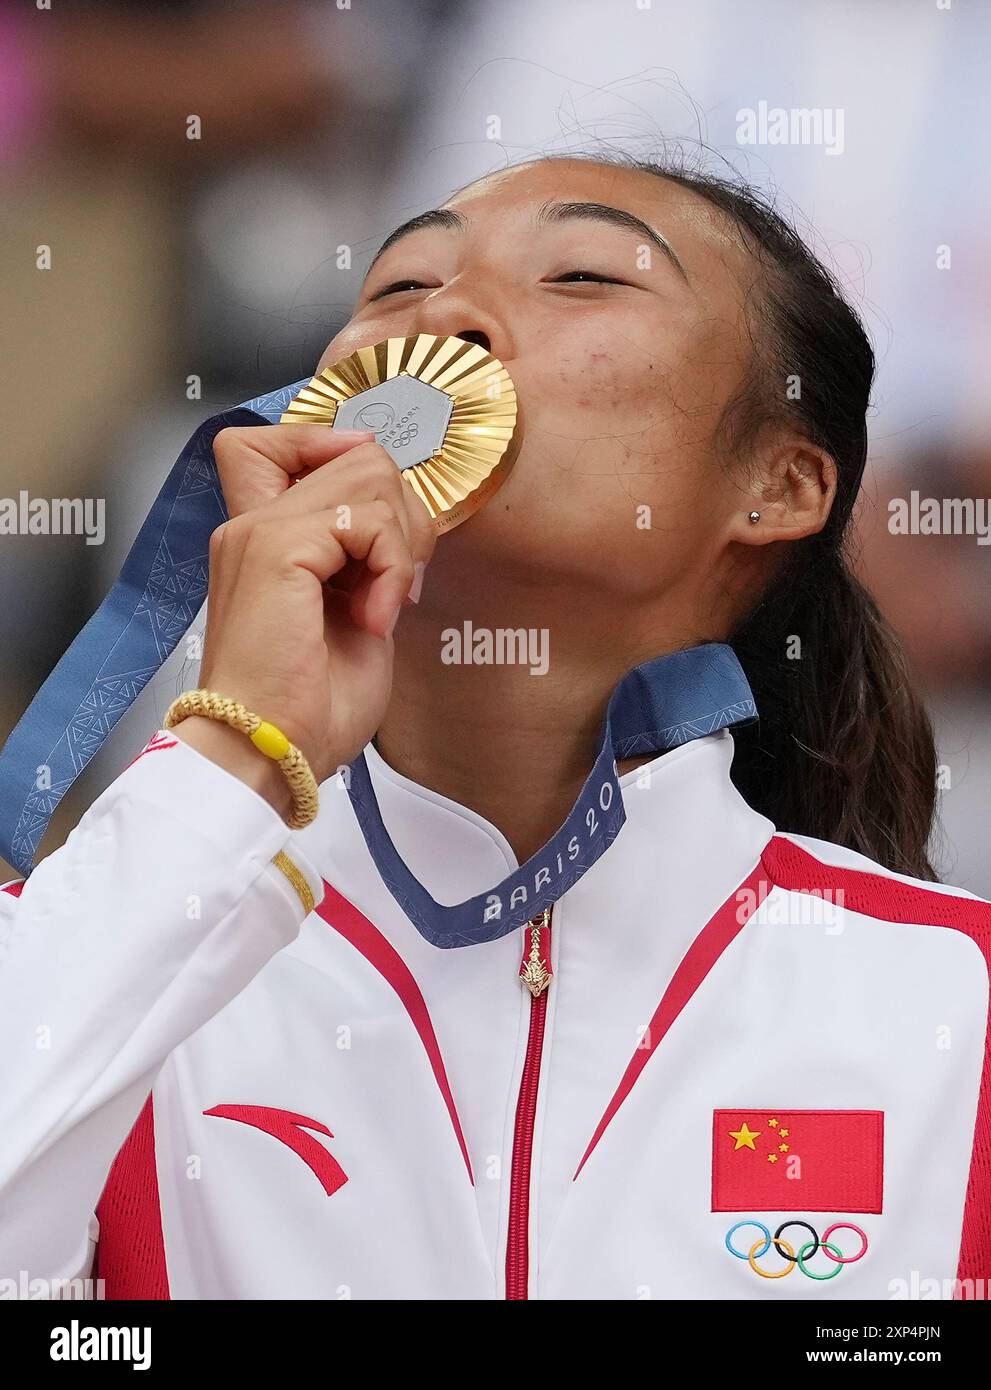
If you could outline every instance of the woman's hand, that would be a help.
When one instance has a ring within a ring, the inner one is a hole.
[[[356,756],[378,729],[390,696],[393,658],[392,630],[405,601],[431,555],[436,536],[430,517],[389,455],[368,432],[345,434],[317,424],[229,428],[216,435],[214,450],[231,518],[211,536],[208,611],[200,684],[239,701],[284,732],[305,754],[319,783]],[[201,726],[214,722],[192,717],[177,725],[175,733],[245,778],[283,809],[285,795],[249,741],[220,725],[210,732]]]

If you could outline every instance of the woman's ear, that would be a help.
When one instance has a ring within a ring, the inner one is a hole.
[[[731,539],[748,544],[762,545],[777,541],[793,541],[821,531],[827,522],[836,495],[837,471],[835,463],[828,453],[798,436],[792,436],[785,441],[779,440],[758,455],[751,469],[751,486],[739,492],[743,505],[732,521]]]

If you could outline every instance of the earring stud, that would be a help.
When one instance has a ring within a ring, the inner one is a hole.
[[[749,521],[754,524],[759,522],[761,515],[759,511],[753,510],[749,513]]]

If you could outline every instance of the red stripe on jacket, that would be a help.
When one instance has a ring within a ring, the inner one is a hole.
[[[150,1094],[140,1114],[115,1159],[96,1210],[100,1226],[94,1276],[105,1281],[106,1299],[170,1300],[155,1155],[153,1100]]]
[[[991,977],[991,904],[911,884],[880,874],[827,864],[783,836],[775,836],[764,851],[763,861],[767,874],[782,889],[803,892],[830,890],[841,892],[844,908],[889,922],[948,928],[965,933],[980,949]],[[989,1008],[984,1054],[956,1280],[974,1281],[970,1288],[982,1288],[978,1280],[991,1281],[991,1012]]]
[[[470,1180],[474,1184],[469,1154],[441,1052],[425,1000],[415,979],[400,955],[379,929],[348,900],[324,880],[325,895],[316,910],[323,920],[354,946],[391,986],[406,1009],[426,1052],[436,1081],[449,1114]]]

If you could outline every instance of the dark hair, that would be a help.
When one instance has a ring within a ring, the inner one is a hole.
[[[847,563],[848,525],[866,457],[868,410],[875,358],[862,323],[827,270],[767,197],[736,176],[722,177],[670,160],[646,161],[611,152],[578,157],[658,176],[683,186],[719,210],[732,223],[761,270],[748,304],[754,355],[750,378],[727,406],[717,436],[734,454],[744,449],[769,422],[789,423],[834,460],[838,475],[836,499],[824,530],[792,544],[774,579],[729,639],[751,683],[759,713],[758,724],[735,732],[734,782],[749,803],[781,829],[832,841],[866,855],[895,872],[931,880],[937,878],[927,855],[936,802],[936,752],[930,719],[913,685],[899,640]],[[800,398],[788,399],[787,379],[800,383]]]

